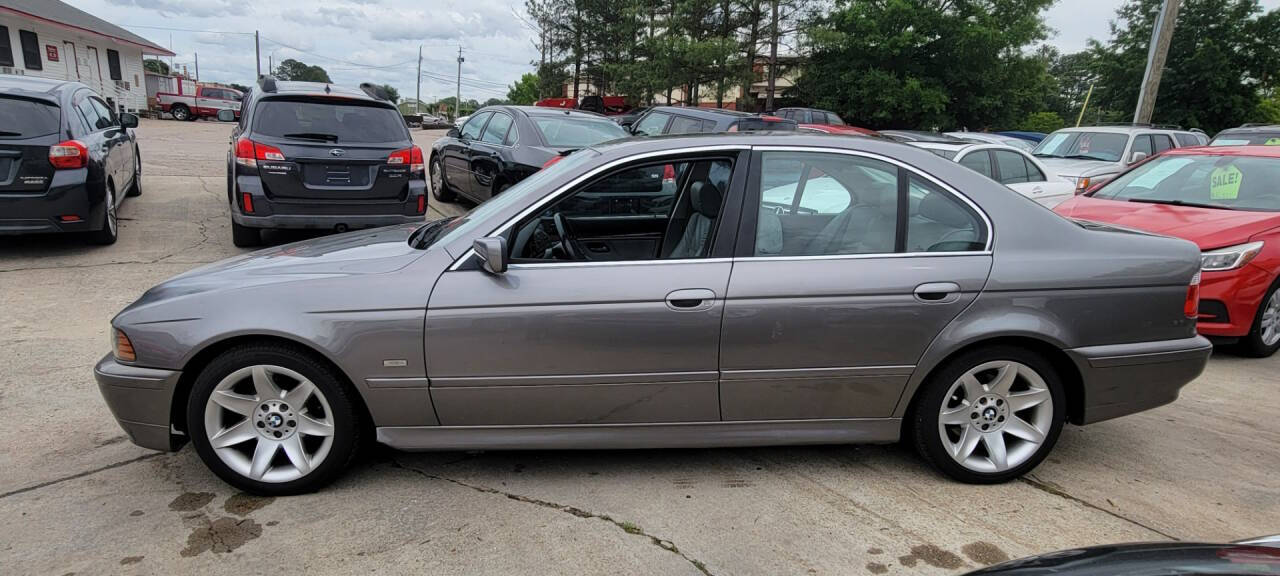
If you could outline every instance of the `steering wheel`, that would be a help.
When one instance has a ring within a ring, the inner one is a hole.
[[[562,213],[557,212],[553,218],[557,233],[559,237],[561,246],[568,257],[572,260],[580,260],[579,255],[575,245],[575,241],[568,232],[568,227]]]

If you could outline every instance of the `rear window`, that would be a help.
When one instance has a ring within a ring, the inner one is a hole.
[[[60,122],[60,110],[57,106],[32,100],[14,98],[0,97],[0,138],[30,138],[58,133]]]
[[[627,137],[628,133],[618,125],[610,121],[580,118],[550,116],[533,118],[533,122],[542,135],[548,146],[556,147],[579,148],[588,147],[605,141]]]
[[[338,143],[382,143],[409,139],[408,131],[400,114],[393,108],[355,103],[305,101],[282,99],[268,99],[260,102],[255,109],[256,118],[254,132],[271,137],[326,141]]]
[[[1233,146],[1256,145],[1268,145],[1275,146],[1280,145],[1280,129],[1273,132],[1231,133],[1223,133],[1214,138],[1210,144],[1212,146]]]

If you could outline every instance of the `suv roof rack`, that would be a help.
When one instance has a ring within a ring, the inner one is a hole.
[[[275,76],[265,75],[260,75],[258,79],[258,84],[262,91],[268,93],[273,93],[277,91],[276,80]]]
[[[1280,125],[1280,124],[1271,123],[1265,122],[1258,123],[1245,123],[1238,127],[1243,128],[1262,127],[1275,126]]]
[[[1136,127],[1171,130],[1184,130],[1180,125],[1170,124],[1134,123],[1136,122],[1100,122],[1092,125],[1096,127]]]
[[[390,101],[390,97],[386,90],[382,87],[369,82],[363,82],[358,87],[366,94],[372,98],[386,101]]]

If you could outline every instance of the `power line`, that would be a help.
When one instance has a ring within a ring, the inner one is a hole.
[[[124,24],[124,27],[161,30],[166,31],[173,31],[195,33],[231,34],[238,35],[245,35],[252,36],[254,32],[238,32],[228,31],[206,30],[168,27],[132,24]]]

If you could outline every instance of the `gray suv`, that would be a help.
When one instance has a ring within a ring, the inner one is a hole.
[[[1168,149],[1204,145],[1208,144],[1208,138],[1203,132],[1138,125],[1121,125],[1066,128],[1053,132],[1038,144],[1033,152],[1054,174],[1076,183],[1076,193],[1081,193],[1098,184],[1107,181],[1130,165]]]

